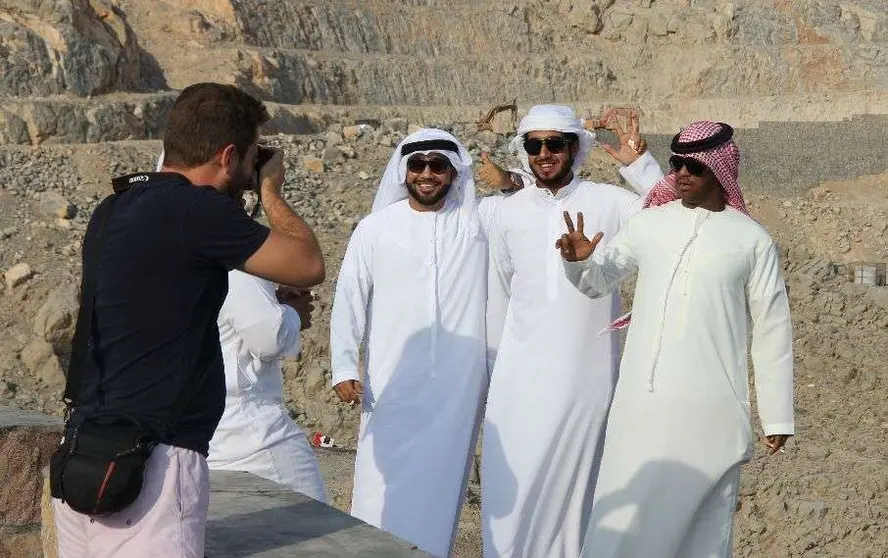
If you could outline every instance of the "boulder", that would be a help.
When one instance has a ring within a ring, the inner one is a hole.
[[[329,131],[325,137],[325,142],[328,147],[341,145],[343,137],[342,134],[338,133],[334,131]]]
[[[24,348],[20,354],[20,358],[32,374],[41,382],[46,386],[53,389],[59,389],[63,387],[65,383],[65,377],[58,358],[55,353],[52,345],[41,339],[35,338],[29,345]]]
[[[334,163],[338,162],[342,159],[343,155],[341,148],[332,145],[325,148],[323,152],[322,157],[323,161],[327,163]]]
[[[305,156],[302,161],[302,166],[311,172],[319,174],[323,173],[325,169],[323,160],[318,158],[314,156]]]
[[[43,192],[40,197],[39,208],[40,214],[45,217],[68,219],[72,218],[76,213],[76,207],[60,194],[56,192]]]
[[[8,269],[5,273],[5,280],[8,288],[14,288],[22,284],[32,277],[33,273],[30,267],[27,263],[19,263]]]
[[[42,339],[50,343],[70,343],[73,336],[79,305],[79,290],[76,285],[69,283],[54,290],[49,296],[44,304],[38,311],[34,320],[34,333]]]
[[[363,135],[364,130],[361,125],[356,125],[352,126],[344,126],[342,134],[345,139],[349,141],[353,141],[359,138]]]

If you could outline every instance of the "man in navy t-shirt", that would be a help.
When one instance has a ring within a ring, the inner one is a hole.
[[[165,163],[162,172],[128,176],[129,187],[118,195],[110,211],[98,254],[91,348],[84,371],[83,385],[75,399],[77,411],[102,417],[109,430],[118,427],[121,420],[135,420],[159,442],[146,463],[144,486],[137,500],[119,513],[95,518],[78,513],[59,500],[54,500],[60,557],[163,556],[167,558],[203,556],[209,488],[206,458],[209,441],[223,412],[226,388],[216,319],[228,289],[227,272],[235,268],[291,287],[308,288],[324,281],[325,265],[314,233],[284,200],[280,191],[285,177],[281,154],[277,151],[260,171],[258,185],[253,184],[260,126],[269,119],[263,104],[232,86],[206,83],[186,87],[172,108],[164,136]],[[243,191],[254,186],[258,188],[271,230],[250,219],[243,210]],[[96,245],[98,226],[92,219],[84,241],[84,262]],[[178,417],[173,410],[183,391],[188,397]]]

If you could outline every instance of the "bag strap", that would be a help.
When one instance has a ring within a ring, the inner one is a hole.
[[[94,309],[97,271],[99,256],[110,211],[119,194],[114,193],[103,200],[95,210],[93,220],[95,224],[93,236],[85,235],[83,249],[84,254],[81,287],[81,301],[72,342],[72,350],[67,372],[66,383],[63,399],[66,405],[66,415],[75,406],[80,395],[87,359],[93,347],[92,325]]]

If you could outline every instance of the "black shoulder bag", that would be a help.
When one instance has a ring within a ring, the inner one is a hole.
[[[98,261],[109,214],[118,197],[130,184],[148,180],[148,175],[140,174],[114,180],[115,193],[104,200],[96,209],[94,243],[83,263],[83,275],[81,285],[81,303],[76,324],[64,396],[66,407],[65,433],[61,443],[50,462],[51,495],[61,500],[77,512],[92,515],[106,515],[120,511],[132,504],[141,493],[146,463],[158,442],[158,433],[152,432],[133,418],[124,416],[111,416],[99,410],[78,406],[87,359],[93,354],[93,319]],[[184,380],[181,391],[166,422],[167,426],[174,427],[191,396],[188,380]],[[84,252],[87,240],[85,236]]]

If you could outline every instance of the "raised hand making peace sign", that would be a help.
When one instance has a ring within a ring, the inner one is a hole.
[[[573,262],[585,260],[592,254],[596,247],[603,237],[603,233],[599,232],[590,240],[584,235],[584,220],[582,211],[577,214],[577,225],[576,230],[569,214],[566,210],[563,214],[567,227],[568,232],[555,242],[556,249],[559,249],[563,258],[568,261]]]

